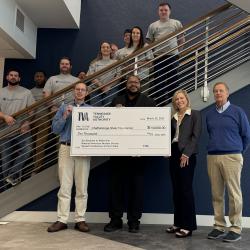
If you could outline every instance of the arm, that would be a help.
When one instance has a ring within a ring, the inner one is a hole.
[[[180,46],[182,47],[179,47],[179,51],[182,51],[184,47],[184,45],[183,45],[185,42],[185,38],[184,34],[181,34],[178,36],[177,37],[178,46]]]
[[[61,133],[64,128],[68,116],[67,112],[66,107],[65,105],[61,105],[61,106],[57,112],[54,118],[53,117],[52,126],[52,132],[57,135]]]
[[[245,152],[250,144],[250,127],[248,119],[244,111],[242,109],[240,117],[240,134],[242,139],[243,147],[243,152]]]
[[[202,121],[200,112],[197,111],[195,112],[192,111],[193,114],[190,114],[194,117],[192,117],[193,121],[194,124],[193,124],[191,140],[185,147],[183,151],[183,155],[189,157],[192,155],[198,142],[201,132],[202,125]]]
[[[0,119],[2,119],[6,124],[10,126],[10,125],[14,125],[14,124],[16,121],[13,117],[3,113],[4,112],[0,112]]]

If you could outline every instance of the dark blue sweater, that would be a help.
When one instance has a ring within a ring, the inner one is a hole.
[[[207,129],[209,136],[209,141],[207,149],[209,154],[226,154],[241,153],[245,151],[250,143],[250,129],[249,122],[245,113],[240,107],[231,104],[224,112],[220,113],[214,107],[208,111],[206,118]]]

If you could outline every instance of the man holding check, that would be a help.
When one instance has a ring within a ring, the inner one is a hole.
[[[127,183],[128,191],[128,198],[127,215],[129,230],[132,233],[137,233],[139,230],[140,219],[142,215],[143,205],[143,190],[144,166],[143,157],[111,157],[110,182],[110,192],[109,215],[111,222],[104,226],[104,231],[111,232],[121,229],[123,227],[122,216],[123,216],[124,190],[125,182]],[[116,107],[154,107],[155,105],[154,100],[146,96],[140,92],[140,81],[139,77],[133,75],[128,77],[126,85],[126,93],[113,99],[111,106]]]

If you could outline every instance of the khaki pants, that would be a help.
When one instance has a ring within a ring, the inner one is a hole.
[[[87,206],[88,192],[87,194],[88,181],[90,166],[90,157],[70,157],[70,146],[62,145],[61,143],[59,151],[59,158],[58,163],[59,167],[58,169],[59,173],[60,187],[58,194],[58,202],[57,215],[58,219],[57,220],[63,223],[67,223],[69,216],[70,210],[71,192],[74,180],[75,182],[76,189],[75,204],[75,222],[85,221],[85,214]]]
[[[241,172],[243,164],[243,158],[241,154],[228,154],[226,155],[207,155],[208,170],[208,174],[210,179],[211,185],[212,199],[214,211],[214,218],[215,222],[214,227],[220,230],[225,231],[226,227],[225,214],[224,201],[224,197],[225,187],[227,188],[229,200],[229,218],[231,225],[229,230],[237,233],[241,233],[242,223],[242,204],[243,206],[241,188],[240,186]]]

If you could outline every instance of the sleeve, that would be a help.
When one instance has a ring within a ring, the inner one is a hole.
[[[28,95],[27,102],[27,106],[29,106],[35,103],[35,100],[31,91],[30,90]]]
[[[201,132],[202,124],[201,113],[198,111],[192,111],[193,114],[191,114],[192,116],[193,123],[192,134],[190,143],[187,144],[184,149],[182,153],[187,156],[190,157],[193,153],[195,149],[199,139]]]
[[[146,35],[146,39],[150,41],[150,42],[154,42],[154,37],[152,25],[153,24],[149,25],[148,30]]]
[[[176,25],[177,30],[181,29],[182,27],[183,29],[183,26],[181,22],[177,20]]]
[[[55,134],[59,135],[62,131],[63,130],[66,123],[66,119],[63,118],[63,114],[65,109],[65,105],[61,105],[59,109],[53,119],[52,124],[52,132]]]
[[[91,63],[89,66],[89,68],[87,74],[88,76],[96,72],[96,65],[95,67],[96,64],[95,63]]]
[[[245,152],[250,144],[250,127],[248,119],[244,111],[242,110],[241,109],[240,116],[240,134],[242,139],[243,147],[243,152]]]
[[[148,50],[150,51],[146,52],[146,60],[150,60],[154,58],[152,50]]]
[[[53,93],[52,85],[53,83],[53,78],[51,77],[46,81],[43,91],[50,95]]]

